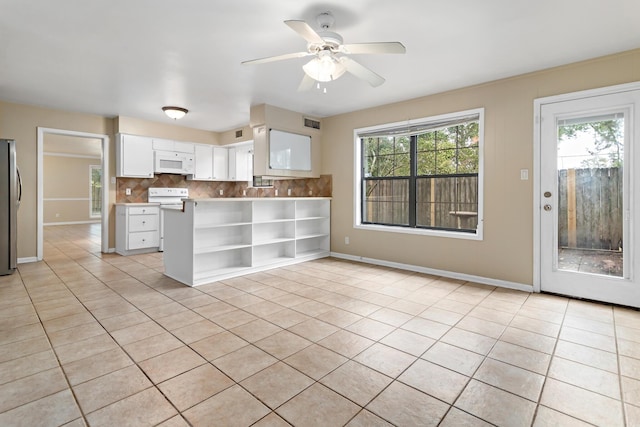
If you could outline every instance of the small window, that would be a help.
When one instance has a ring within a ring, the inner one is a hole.
[[[482,143],[483,109],[459,113],[423,119],[410,123],[385,125],[356,130],[356,140],[359,177],[357,193],[359,199],[356,226],[426,234],[435,233],[445,233],[458,237],[481,238],[482,208]]]
[[[97,165],[90,165],[90,218],[100,218],[102,209],[102,170],[101,166]]]
[[[273,180],[264,178],[261,176],[253,176],[253,181],[252,186],[255,187],[273,187]]]

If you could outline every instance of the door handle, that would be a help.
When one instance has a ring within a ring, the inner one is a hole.
[[[546,211],[550,211],[552,210],[552,206],[549,204],[545,204],[543,208]]]

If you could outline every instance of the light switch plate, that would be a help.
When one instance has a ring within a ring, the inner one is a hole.
[[[529,178],[529,173],[528,169],[521,169],[520,172],[520,179],[523,180],[528,180]]]

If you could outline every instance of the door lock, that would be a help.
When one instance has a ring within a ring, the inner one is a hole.
[[[545,204],[543,208],[546,211],[550,211],[552,210],[552,206],[549,204]]]
[[[551,192],[547,191],[545,192],[544,193],[544,197],[547,198],[551,197],[552,193],[551,195]]]

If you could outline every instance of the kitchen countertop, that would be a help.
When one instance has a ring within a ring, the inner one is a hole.
[[[145,206],[158,206],[161,204],[157,203],[150,203],[146,202],[136,203],[124,203],[120,202],[122,203],[115,203],[116,206],[140,206],[144,207]]]
[[[226,202],[249,201],[290,201],[313,200],[330,200],[332,197],[290,197],[284,196],[286,197],[231,197],[209,198],[194,198],[182,199],[186,202]]]

